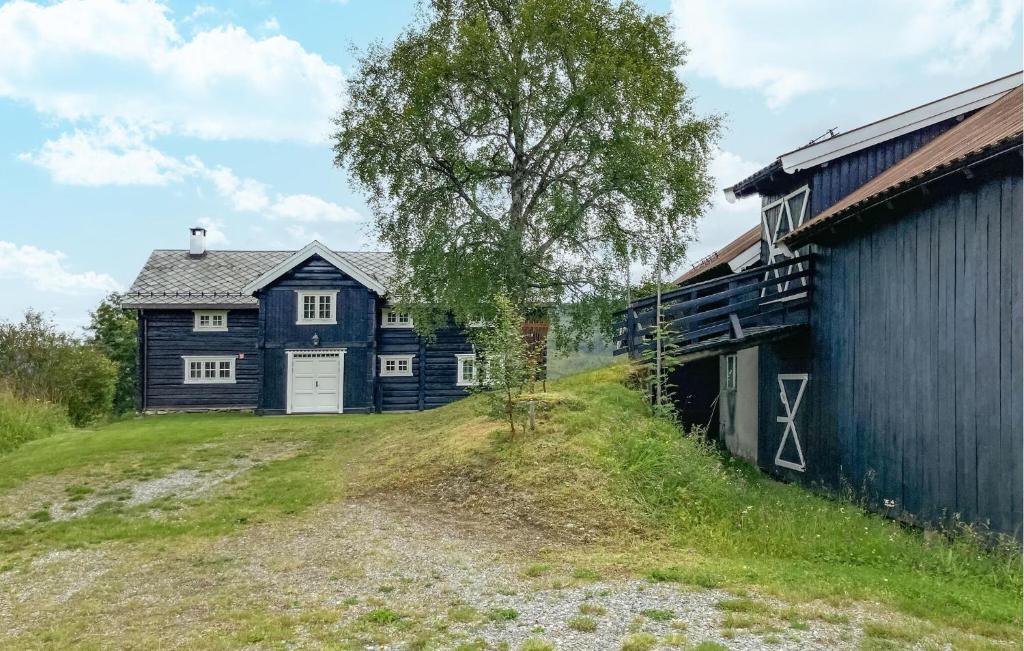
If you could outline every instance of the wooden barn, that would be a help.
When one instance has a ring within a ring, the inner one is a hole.
[[[453,326],[439,330],[429,342],[414,331],[411,317],[392,308],[388,301],[387,285],[394,272],[393,256],[386,252],[340,252],[315,242],[298,251],[207,251],[204,228],[191,228],[190,249],[154,251],[123,300],[124,307],[139,311],[140,410],[251,409],[263,414],[326,413],[423,410],[463,397],[478,380],[476,356],[464,330]]]
[[[680,288],[664,295],[663,319],[669,322],[685,363],[677,372],[683,400],[703,400],[704,416],[715,418],[715,434],[729,450],[779,478],[835,490],[854,490],[882,513],[913,522],[944,522],[956,518],[1020,536],[1022,517],[1022,394],[1022,249],[1022,75],[1017,73],[788,152],[760,171],[726,189],[727,197],[761,196],[756,262],[744,258],[752,236],[748,233],[680,278]],[[635,301],[622,317],[617,352],[636,354],[651,343],[648,331],[655,317],[653,298]],[[700,383],[715,388],[700,395],[687,388]]]

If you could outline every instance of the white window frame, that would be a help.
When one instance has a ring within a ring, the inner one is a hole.
[[[738,381],[738,361],[736,353],[725,355],[725,376],[724,378],[725,390],[734,391],[737,389]]]
[[[228,331],[228,310],[194,310],[193,332],[221,332]],[[220,317],[222,325],[212,325],[215,317]],[[209,324],[205,325],[201,323],[203,317],[209,317]]]
[[[415,355],[410,354],[406,355],[378,355],[380,366],[379,377],[413,377],[413,360]],[[392,360],[395,364],[394,370],[387,370],[387,363]],[[399,367],[404,360],[408,368],[405,371],[399,370]]]
[[[312,325],[337,324],[337,290],[296,290],[296,304],[297,308],[296,319],[296,325]],[[326,296],[331,298],[331,305],[330,316],[327,318],[304,318],[304,302],[306,297],[315,297],[316,312],[319,314],[319,299]]]
[[[204,356],[187,355],[182,356],[183,364],[183,384],[236,384],[236,364],[237,356],[232,355]],[[191,374],[191,366],[194,362],[200,364],[201,377],[193,378]],[[205,377],[205,365],[210,363],[214,364],[215,377]],[[229,377],[220,377],[221,364],[229,363]]]
[[[409,329],[413,327],[413,321],[411,315],[397,311],[391,308],[383,308],[381,316],[381,327],[384,328],[405,329]],[[405,316],[406,322],[401,322],[397,321],[389,323],[388,319],[390,315],[395,315],[396,319],[399,319]]]
[[[464,354],[456,354],[457,368],[456,386],[472,386],[479,383],[481,365],[476,358],[476,353],[466,353]],[[464,376],[464,367],[463,365],[465,361],[472,361],[474,366],[474,377],[467,380]]]

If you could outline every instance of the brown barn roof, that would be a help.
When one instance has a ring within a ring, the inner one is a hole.
[[[720,249],[700,260],[673,282],[678,285],[692,279],[721,264],[726,264],[755,244],[760,241],[761,226],[757,225]]]
[[[860,187],[811,220],[783,237],[781,241],[788,245],[807,240],[812,233],[848,214],[872,205],[897,190],[927,178],[1016,139],[1020,139],[1024,130],[1022,115],[1024,100],[1023,88],[1019,86],[1000,99],[946,132]]]

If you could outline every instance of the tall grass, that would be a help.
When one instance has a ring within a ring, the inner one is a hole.
[[[8,452],[31,440],[47,437],[64,430],[69,427],[65,410],[59,405],[41,400],[20,398],[7,387],[0,385],[0,454]]]
[[[684,567],[661,566],[650,568],[660,576],[713,585],[733,583],[737,577],[813,598],[838,596],[885,600],[912,614],[934,617],[976,619],[1019,626],[1021,602],[1021,558],[1019,541],[1007,538],[999,545],[986,547],[969,529],[926,539],[922,532],[868,512],[851,500],[821,496],[800,486],[778,483],[744,462],[727,458],[700,437],[683,435],[672,422],[651,417],[642,397],[621,384],[624,367],[616,366],[563,380],[557,388],[574,392],[588,409],[554,414],[561,428],[577,437],[589,437],[594,462],[602,464],[613,481],[610,488],[634,504],[649,519],[652,532],[667,539],[673,547],[697,552],[701,562]]]

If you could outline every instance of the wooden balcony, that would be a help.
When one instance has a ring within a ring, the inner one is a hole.
[[[690,285],[662,294],[662,321],[671,340],[679,346],[683,361],[723,353],[788,335],[807,326],[813,278],[813,256],[806,255],[717,279]],[[615,355],[627,353],[634,357],[655,345],[652,333],[656,318],[655,309],[656,297],[650,296],[636,301],[618,315],[620,319],[614,325],[617,332]]]

